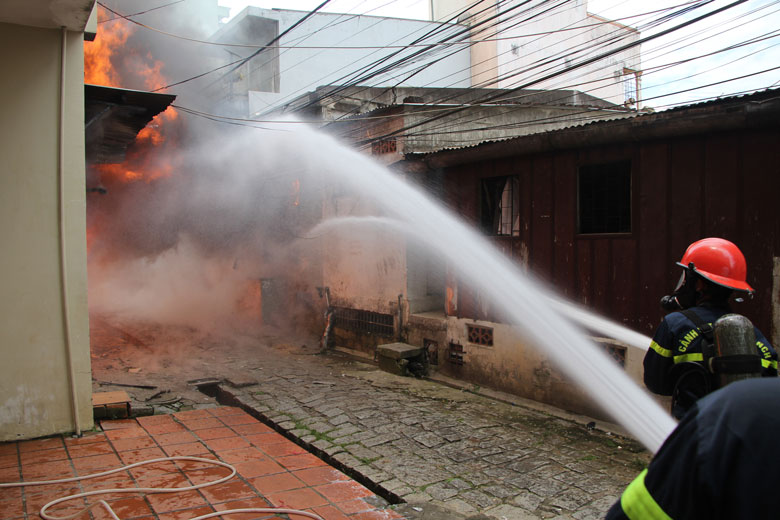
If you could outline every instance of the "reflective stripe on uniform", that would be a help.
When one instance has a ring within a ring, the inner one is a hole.
[[[673,358],[675,364],[685,362],[703,361],[703,353],[690,353],[688,354],[678,355]]]
[[[778,368],[778,361],[775,360],[761,359],[761,363],[763,368],[774,368],[776,371]]]
[[[650,348],[658,354],[663,357],[672,357],[673,352],[672,351],[661,346],[657,343],[655,341],[651,341]]]
[[[622,510],[630,520],[672,520],[670,516],[663,510],[653,498],[645,486],[645,477],[647,473],[647,469],[645,469],[631,482],[622,495],[620,501]]]

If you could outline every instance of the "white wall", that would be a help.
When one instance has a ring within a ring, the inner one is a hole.
[[[60,30],[40,29],[0,23],[0,64],[5,72],[0,78],[0,94],[3,116],[0,128],[0,231],[3,247],[2,257],[0,311],[2,322],[0,329],[0,441],[41,436],[74,430],[66,355],[61,289],[58,211],[58,159]],[[70,326],[80,420],[83,428],[92,428],[91,381],[87,303],[83,59],[83,33],[69,32],[67,36],[65,98],[65,156],[64,229]]]

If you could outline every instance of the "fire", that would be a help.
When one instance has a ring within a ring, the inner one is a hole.
[[[112,60],[125,45],[130,35],[134,33],[136,27],[120,19],[115,21],[99,24],[99,30],[93,42],[85,42],[84,49],[84,61],[85,83],[115,87],[121,87],[121,79],[118,72],[112,65]],[[99,8],[100,19],[107,19],[105,9]]]

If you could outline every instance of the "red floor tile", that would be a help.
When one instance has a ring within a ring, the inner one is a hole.
[[[10,455],[0,455],[0,468],[16,467],[19,463],[19,455],[15,454]]]
[[[167,457],[166,455],[158,446],[153,448],[148,448],[138,449],[120,452],[119,454],[124,464],[127,465],[152,459]]]
[[[23,502],[21,488],[4,488],[0,490],[0,511],[2,511],[4,515],[12,516],[17,514],[22,516],[24,513],[24,504]]]
[[[140,417],[136,418],[136,420],[141,426],[145,428],[151,425],[171,424],[175,424],[174,416],[165,414],[167,415],[156,415]]]
[[[261,448],[270,445],[291,442],[281,435],[277,433],[273,432],[258,434],[250,435],[244,435],[244,438],[251,442],[252,444]]]
[[[234,464],[234,466],[239,473],[246,479],[285,472],[284,468],[272,460],[266,459],[267,460],[256,461],[252,461]]]
[[[63,446],[59,448],[36,451],[22,452],[20,455],[21,461],[23,465],[30,464],[43,463],[56,460],[66,460],[68,457],[68,453]]]
[[[154,439],[159,445],[163,446],[181,444],[196,442],[197,438],[191,433],[185,430],[179,432],[156,434],[154,435]]]
[[[252,446],[249,442],[241,437],[237,436],[230,437],[207,440],[204,441],[207,446],[212,450],[217,452],[233,450],[246,448]]]
[[[195,508],[160,514],[156,517],[160,520],[187,520],[214,512],[214,508],[207,506],[204,506]],[[226,520],[233,520],[232,517]],[[140,520],[146,520],[144,519],[137,519]]]
[[[207,503],[197,490],[191,491],[181,491],[173,493],[169,493],[151,494],[147,495],[147,499],[152,506],[155,513],[162,513],[207,506]]]
[[[335,504],[337,508],[344,512],[345,514],[350,515],[357,513],[372,510],[376,508],[361,499],[355,499]]]
[[[330,505],[315,507],[311,511],[320,516],[326,520],[348,520],[350,519],[335,507]]]
[[[134,478],[139,478],[145,475],[161,475],[174,472],[178,472],[179,468],[174,461],[165,461],[161,462],[158,462],[140,465],[129,470]]]
[[[91,491],[101,489],[124,488],[132,488],[136,487],[132,478],[127,471],[120,472],[100,477],[80,481],[84,491]]]
[[[306,450],[298,445],[291,442],[284,442],[286,443],[281,443],[265,446],[261,449],[267,454],[274,457],[283,457],[293,455],[309,454]]]
[[[111,444],[116,451],[120,452],[150,448],[157,447],[155,440],[149,437],[136,437],[138,438],[119,439],[111,441]]]
[[[232,509],[267,508],[272,507],[267,501],[258,497],[257,498],[238,500],[213,505],[217,511],[224,511]],[[262,513],[242,513],[240,514],[232,514],[225,519],[228,520],[255,520],[261,518],[271,518],[276,519],[280,517],[274,514]]]
[[[99,442],[103,442],[107,441],[105,434],[101,432],[102,433],[90,433],[86,434],[82,437],[75,437],[77,438],[67,437],[64,441],[66,446],[69,448],[72,446],[79,446],[92,443]]]
[[[253,424],[257,423],[257,419],[254,418],[248,414],[244,413],[240,415],[233,415],[223,416],[219,418],[223,423],[229,426],[244,425],[249,424]]]
[[[316,467],[298,470],[293,471],[293,474],[298,478],[310,486],[316,486],[350,479],[345,474],[329,466],[319,466],[321,467]]]
[[[56,491],[58,492],[26,496],[25,505],[27,514],[32,518],[39,518],[38,513],[46,504],[69,494],[75,494],[81,492],[76,488],[72,488],[67,491]],[[55,516],[64,516],[75,513],[87,506],[83,499],[76,499],[58,504],[46,510],[48,515]]]
[[[231,425],[231,428],[236,432],[243,435],[252,434],[269,433],[275,431],[267,425],[257,422],[253,423]]]
[[[186,421],[196,419],[204,419],[212,417],[212,414],[206,409],[201,409],[197,410],[192,410],[174,413],[173,416],[177,419],[181,421]]]
[[[58,448],[63,447],[63,441],[61,437],[55,437],[53,438],[39,439],[19,442],[18,446],[21,453]]]
[[[252,446],[235,450],[221,451],[217,453],[220,459],[225,462],[230,464],[255,460],[262,460],[268,457],[259,449]]]
[[[188,429],[197,433],[199,430],[213,428],[217,428],[224,427],[224,424],[220,420],[216,418],[210,417],[211,418],[195,419],[188,421],[182,421],[182,424]]]
[[[272,447],[266,447],[262,449],[270,455],[274,457],[276,461],[291,471],[301,469],[319,466],[324,466],[327,464],[317,457],[308,453],[297,455],[279,457],[275,457],[274,454],[270,451]]]
[[[16,455],[18,452],[17,442],[9,442],[0,444],[0,456],[12,455]]]
[[[139,425],[135,419],[118,419],[114,420],[110,420],[100,421],[101,428],[105,431],[123,429],[127,429],[138,428]]]
[[[187,431],[187,429],[184,425],[175,422],[166,423],[152,424],[145,426],[144,429],[150,434],[154,436],[166,434],[182,433]]]
[[[106,441],[102,442],[97,442],[80,445],[75,445],[68,447],[68,453],[71,458],[78,458],[99,455],[113,454],[114,450],[109,442]]]
[[[79,475],[87,475],[121,467],[123,464],[115,454],[106,454],[102,455],[98,455],[72,459],[72,462],[76,469]]]
[[[192,484],[196,485],[219,480],[230,475],[230,470],[223,467],[208,467],[206,468],[185,470],[184,473]]]
[[[234,478],[226,482],[212,486],[204,487],[200,489],[201,492],[211,504],[215,504],[240,499],[247,499],[257,497],[256,493],[251,487],[241,480]]]
[[[220,427],[197,430],[196,435],[202,440],[208,440],[222,438],[232,437],[236,437],[237,435],[234,431],[227,427],[222,426]]]
[[[135,478],[138,487],[147,488],[180,488],[189,487],[191,484],[183,472],[177,471],[170,473],[164,474],[144,475],[140,475]]]
[[[263,495],[267,495],[273,493],[306,487],[306,484],[292,474],[286,472],[277,474],[249,479],[250,483]]]
[[[171,445],[163,446],[163,449],[168,456],[198,456],[209,453],[207,448],[200,442]]]
[[[328,505],[328,501],[323,497],[310,488],[299,489],[284,491],[267,495],[266,498],[274,505],[278,507],[284,507],[296,509],[307,509],[319,506]]]
[[[337,503],[352,500],[356,498],[362,498],[373,495],[372,492],[357,482],[350,480],[317,486],[314,489],[333,503]]]
[[[233,415],[248,415],[244,411],[236,407],[224,406],[219,407],[207,409],[208,414],[215,417],[221,417]]]
[[[130,438],[147,437],[149,436],[145,429],[139,427],[134,428],[125,428],[106,431],[105,434],[109,440],[126,439]]]
[[[24,479],[28,481],[33,480],[46,480],[72,477],[74,474],[70,461],[53,461],[49,463],[22,465],[22,475]],[[18,478],[12,477],[7,480],[3,479],[4,482],[18,481]]]
[[[20,481],[21,477],[19,467],[17,466],[12,466],[14,467],[0,468],[0,482],[15,482]],[[27,476],[28,479],[31,479],[30,476]]]

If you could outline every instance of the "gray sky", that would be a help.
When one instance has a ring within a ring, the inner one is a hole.
[[[646,44],[642,46],[643,71],[643,96],[647,101],[647,105],[662,108],[675,104],[696,102],[703,99],[780,86],[780,70],[760,72],[780,65],[780,0],[751,0],[743,4],[680,31]],[[322,10],[328,12],[355,13],[405,18],[428,19],[429,0],[333,0]],[[587,5],[590,12],[613,20],[649,11],[683,4],[687,0],[590,0]],[[231,17],[249,4],[259,7],[310,10],[318,6],[323,0],[219,0],[219,4],[231,7]],[[668,65],[688,58],[703,55],[753,38],[765,36],[771,37],[765,41],[674,66]],[[733,3],[726,0],[717,0],[696,11],[697,15]],[[681,22],[684,18],[679,18],[658,28],[665,29]],[[633,18],[625,22],[629,25],[640,24],[643,18]],[[751,77],[724,82],[747,74]],[[645,30],[643,36],[651,35],[653,30]],[[649,14],[645,19],[657,17]]]

